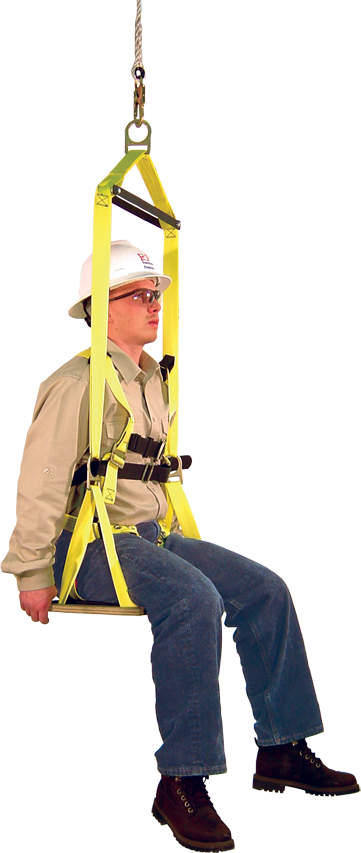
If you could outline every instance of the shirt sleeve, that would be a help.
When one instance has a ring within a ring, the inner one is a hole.
[[[55,380],[51,385],[44,383],[40,386],[32,423],[28,432],[19,476],[17,496],[17,522],[11,537],[9,551],[1,566],[3,572],[15,574],[20,591],[46,588],[54,584],[53,566],[56,541],[61,532],[74,470],[88,447],[88,418],[89,388],[86,379],[72,376],[66,376]]]

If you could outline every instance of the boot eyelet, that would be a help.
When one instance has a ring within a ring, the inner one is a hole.
[[[181,800],[184,802],[186,800],[186,796],[184,794],[181,796]]]
[[[193,810],[194,811],[192,808],[188,808],[188,812],[191,814],[193,814]]]
[[[321,765],[321,764],[316,762],[316,766],[318,769]]]
[[[182,793],[181,789],[178,789],[177,792],[178,796],[179,795]]]
[[[310,757],[310,755],[305,755],[305,759],[308,760]]]
[[[190,804],[187,800],[184,804],[185,807],[189,807],[190,805]]]
[[[303,754],[302,749],[301,751],[300,749],[299,753],[302,757]]]
[[[310,763],[315,763],[314,759],[312,759],[311,758]]]

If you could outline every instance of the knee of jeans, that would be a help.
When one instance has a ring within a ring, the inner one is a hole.
[[[284,606],[285,602],[287,604],[291,599],[291,595],[287,585],[283,579],[276,574],[272,573],[272,580],[268,584],[268,593],[270,598],[273,603],[277,602],[280,606]]]
[[[196,588],[193,587],[190,591],[189,601],[192,610],[198,614],[200,618],[203,616],[207,619],[211,617],[216,618],[221,618],[224,611],[224,605],[222,597],[212,582],[208,578],[204,578],[201,583],[197,584]]]

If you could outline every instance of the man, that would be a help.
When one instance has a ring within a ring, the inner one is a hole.
[[[221,650],[221,616],[226,610],[226,626],[235,628],[234,639],[240,657],[255,721],[258,751],[254,788],[282,792],[287,785],[316,794],[347,794],[360,790],[354,775],[329,770],[312,752],[305,739],[324,730],[292,597],[283,581],[267,568],[214,544],[184,537],[175,518],[170,535],[164,538],[159,522],[166,516],[167,504],[161,482],[155,479],[161,459],[154,465],[154,476],[145,483],[140,477],[130,480],[119,477],[115,504],[108,509],[112,525],[136,525],[137,532],[115,535],[116,548],[132,602],[145,608],[153,631],[152,669],[156,690],[156,713],[163,744],[155,754],[161,776],[153,806],[153,814],[160,823],[169,825],[180,844],[191,849],[217,851],[234,849],[231,833],[215,811],[205,789],[204,776],[226,772],[218,680]],[[76,516],[85,490],[84,478],[78,474],[89,454],[88,413],[89,389],[89,363],[78,355],[42,383],[26,443],[18,487],[18,519],[2,569],[17,575],[21,607],[35,621],[48,622],[48,608],[60,585],[71,533],[63,527],[64,514]],[[161,295],[171,280],[156,271],[148,256],[125,241],[112,242],[109,298],[108,349],[135,419],[135,434],[153,439],[155,448],[166,438],[169,417],[167,391],[158,365],[142,348],[157,338]],[[116,603],[116,597],[101,537],[89,543],[73,594],[89,601]],[[106,387],[101,454],[108,453],[121,434],[126,414]],[[79,297],[68,313],[91,322],[91,256],[83,265]],[[127,452],[127,462],[141,469],[157,455],[144,457],[135,447]]]

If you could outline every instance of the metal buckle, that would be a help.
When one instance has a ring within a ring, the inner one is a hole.
[[[124,467],[126,453],[118,448],[117,447],[117,441],[113,446],[110,452],[110,457],[108,461],[112,463],[116,467],[120,468],[120,469]],[[116,455],[118,458],[115,457],[115,453]]]
[[[87,472],[86,487],[88,491],[92,485],[100,484],[101,480],[101,474],[93,475],[91,471],[91,465],[93,461],[99,464],[100,460],[93,458],[89,456],[87,462]]]
[[[175,471],[171,471],[169,476],[168,477],[167,482],[177,482],[179,481],[182,485],[183,483],[183,475],[181,458],[177,455],[178,463],[178,467]]]
[[[154,458],[155,462],[158,462],[161,458],[163,454],[165,448],[166,442],[166,440],[163,440],[160,445],[160,447],[157,454]]]
[[[151,478],[155,465],[154,463],[149,463],[145,466],[141,479],[141,481],[147,483]]]

